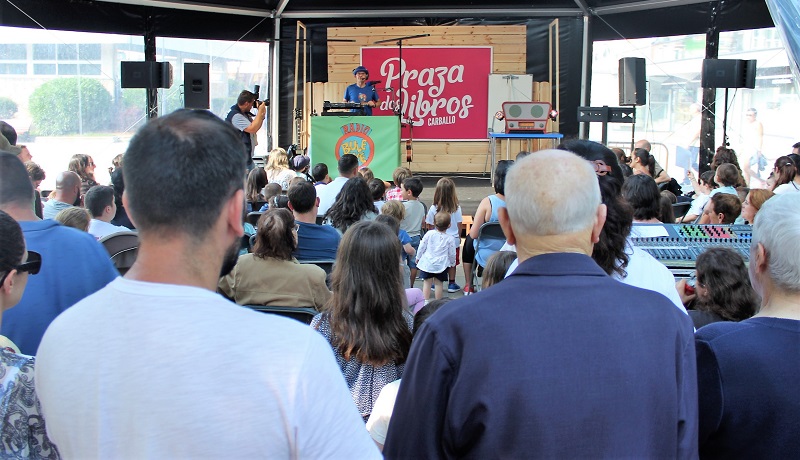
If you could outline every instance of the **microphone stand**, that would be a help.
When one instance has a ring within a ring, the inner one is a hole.
[[[402,51],[403,41],[426,37],[430,37],[430,34],[420,34],[414,35],[376,41],[372,44],[379,44],[392,42],[396,42],[398,47],[400,91],[399,90],[398,104],[395,108],[395,114],[400,116],[401,126],[404,118],[403,101],[403,93],[405,89],[403,76],[404,68],[404,64],[402,58]],[[410,136],[406,144],[406,148],[407,152],[406,159],[410,167],[412,153],[413,135],[413,119],[410,117],[406,117],[406,122],[408,123]]]
[[[392,42],[396,42],[398,47],[399,62],[398,62],[400,74],[400,89],[398,101],[398,105],[395,109],[395,113],[400,116],[402,121],[403,115],[403,91],[405,90],[403,78],[404,67],[402,57],[402,51],[403,41],[408,40],[426,37],[430,37],[430,34],[421,34],[417,35],[413,35],[376,41],[372,44],[379,44]]]

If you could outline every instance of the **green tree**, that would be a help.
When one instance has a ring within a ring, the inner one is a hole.
[[[0,97],[0,119],[5,119],[12,118],[18,110],[18,106],[12,99],[5,97]]]
[[[109,111],[112,97],[97,79],[71,77],[54,79],[42,85],[34,91],[29,100],[30,110],[33,122],[31,128],[32,133],[36,135],[62,135],[108,131],[110,120]]]

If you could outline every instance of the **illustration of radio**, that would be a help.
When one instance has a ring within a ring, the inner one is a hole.
[[[504,102],[502,105],[506,128],[504,133],[520,133],[533,132],[544,133],[547,131],[548,119],[555,119],[557,115],[556,111],[551,109],[551,105],[546,102],[540,102],[522,101],[520,102]]]

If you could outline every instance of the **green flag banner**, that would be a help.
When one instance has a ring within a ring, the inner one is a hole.
[[[359,160],[359,165],[369,167],[376,178],[391,181],[393,171],[400,165],[400,124],[398,116],[319,116],[311,118],[311,158],[312,166],[317,163],[326,163],[331,177],[337,177],[337,163],[342,154],[354,154]]]

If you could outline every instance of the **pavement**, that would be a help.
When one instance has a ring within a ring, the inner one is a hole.
[[[489,176],[475,175],[468,176],[462,175],[437,175],[419,174],[414,176],[421,178],[423,185],[423,191],[419,198],[428,206],[432,205],[435,186],[439,179],[443,177],[450,177],[455,182],[456,190],[463,216],[473,216],[481,200],[494,193]],[[447,293],[446,288],[443,297],[454,299],[464,297],[463,288],[465,284],[465,277],[462,263],[456,267],[456,282],[463,290],[453,293]],[[422,289],[422,280],[416,280],[414,287]],[[461,246],[463,247],[464,235],[462,234]]]

